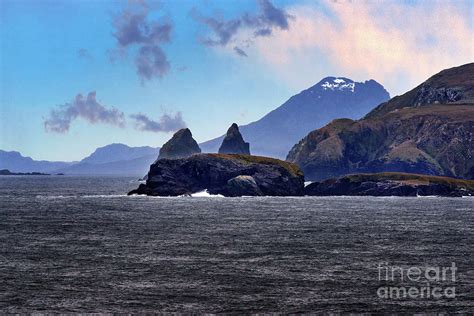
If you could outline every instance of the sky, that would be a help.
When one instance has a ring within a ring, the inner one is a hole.
[[[327,76],[343,76],[358,81],[373,79],[382,84],[392,96],[404,93],[441,70],[474,61],[474,1],[398,1],[354,0],[350,1],[316,0],[172,0],[166,1],[58,0],[0,0],[0,149],[19,152],[38,160],[75,161],[87,156],[97,148],[112,143],[122,143],[132,146],[162,146],[178,128],[189,127],[198,143],[222,135],[233,122],[242,125],[257,120],[280,105],[293,95],[315,84]]]

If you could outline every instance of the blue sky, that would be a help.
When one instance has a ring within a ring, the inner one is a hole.
[[[383,84],[392,95],[403,93],[439,70],[473,61],[473,4],[468,1],[445,2],[297,1],[259,0],[131,2],[125,1],[18,1],[2,0],[0,6],[0,149],[15,150],[36,159],[59,160],[79,160],[97,147],[117,142],[135,146],[161,146],[181,124],[188,126],[199,143],[224,133],[231,123],[245,124],[258,119],[293,95],[330,75],[344,76],[361,81],[373,78]],[[141,17],[140,34],[132,34],[128,22],[130,17]]]

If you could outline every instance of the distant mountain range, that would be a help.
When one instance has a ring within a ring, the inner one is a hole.
[[[13,172],[35,172],[50,173],[56,170],[61,168],[65,168],[75,163],[71,162],[42,161],[33,160],[32,158],[22,156],[19,152],[13,151],[6,151],[0,150],[0,169],[7,169]]]
[[[98,148],[90,155],[78,162],[60,162],[36,161],[29,157],[23,157],[19,152],[7,152],[0,149],[0,169],[7,169],[13,172],[37,172],[60,173],[76,175],[96,174],[101,175],[130,175],[143,176],[147,172],[150,165],[158,156],[159,148],[155,148],[146,146],[142,147],[130,147],[126,145],[114,143],[103,147]]]
[[[412,90],[379,105],[361,120],[339,119],[311,132],[292,148],[287,158],[288,161],[296,163],[304,172],[307,180],[319,180],[354,173],[391,172],[403,172],[449,176],[474,180],[474,63],[457,67],[443,70]]]
[[[130,147],[126,145],[118,143],[115,143],[102,147],[97,148],[92,154],[86,157],[80,161],[80,164],[101,164],[120,161],[124,161],[131,160],[139,158],[146,156],[154,155],[156,160],[160,148],[155,148],[147,146],[137,147]]]
[[[158,153],[136,158],[95,164],[87,163],[78,163],[62,169],[55,170],[56,173],[62,173],[70,175],[130,175],[142,177],[148,172],[150,166],[157,158]]]
[[[250,143],[250,150],[253,155],[267,156],[284,159],[293,145],[311,131],[324,125],[337,118],[346,118],[357,119],[361,118],[379,104],[386,101],[390,98],[389,94],[382,85],[373,80],[362,82],[355,82],[350,79],[342,77],[326,77],[313,86],[292,97],[283,104],[257,121],[246,125],[238,126],[245,141]],[[217,152],[224,136],[199,144],[203,152]]]

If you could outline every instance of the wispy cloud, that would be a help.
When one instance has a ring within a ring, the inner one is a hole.
[[[255,62],[275,72],[276,76],[296,87],[312,85],[323,76],[327,76],[329,71],[359,79],[373,78],[384,84],[391,93],[400,94],[413,87],[440,70],[472,61],[474,57],[473,26],[471,16],[462,11],[472,11],[472,5],[468,2],[420,1],[412,3],[389,1],[327,1],[322,4],[325,9],[321,11],[321,6],[304,5],[287,8],[288,14],[296,18],[288,20],[288,29],[273,29],[272,36],[261,36],[254,39],[254,44],[249,52],[256,55]],[[247,34],[238,34],[236,41],[245,40]]]
[[[211,46],[225,46],[230,42],[241,26],[242,22],[238,19],[234,19],[226,21],[213,17],[204,17],[200,15],[196,10],[193,14],[198,21],[208,26],[212,30],[213,36],[209,36],[205,37],[200,40],[204,45]]]
[[[271,35],[273,27],[284,30],[289,30],[289,19],[291,16],[283,10],[275,7],[269,0],[260,0],[258,1],[261,12],[261,14],[254,16],[247,14],[244,15],[243,19],[246,24],[255,28],[257,30],[253,33],[257,36],[267,36]]]
[[[176,68],[178,72],[185,72],[189,70],[191,68],[188,66],[180,66]]]
[[[93,58],[92,56],[87,49],[83,48],[81,48],[77,50],[77,54],[78,58],[88,60],[92,60]]]
[[[208,27],[212,34],[201,35],[200,42],[205,45],[210,46],[220,46],[224,47],[231,43],[235,43],[235,39],[239,32],[247,34],[245,31],[252,30],[253,37],[270,36],[274,29],[289,30],[289,19],[292,17],[284,10],[276,7],[268,0],[258,0],[259,10],[260,11],[257,15],[249,13],[245,13],[236,18],[227,20],[216,17],[205,17],[195,10],[192,13],[195,19]],[[234,45],[234,52],[240,56],[247,56],[246,52]],[[251,38],[240,41],[247,44],[251,43]]]
[[[173,132],[182,128],[187,127],[182,117],[181,111],[177,113],[173,115],[167,114],[162,115],[157,121],[151,119],[146,115],[141,113],[135,114],[129,115],[135,122],[135,128],[140,131],[159,132]]]
[[[96,98],[96,92],[92,91],[85,97],[81,94],[76,95],[72,102],[60,105],[50,111],[49,116],[44,121],[44,127],[46,132],[63,134],[69,131],[72,123],[78,119],[82,119],[92,124],[105,124],[121,128],[125,128],[126,124],[125,113],[114,107],[108,107],[98,102]],[[146,114],[140,113],[128,115],[134,123],[134,128],[139,131],[158,132],[171,132],[187,126],[182,117],[182,112],[166,113],[162,115],[156,120],[149,118]]]
[[[51,110],[49,117],[44,121],[44,125],[46,132],[61,133],[65,133],[69,131],[72,122],[77,119],[83,119],[92,124],[102,123],[122,128],[125,127],[124,113],[113,107],[108,108],[101,104],[96,99],[96,91],[90,92],[85,98],[82,94],[78,94],[71,103],[67,103],[59,106],[55,109]]]
[[[135,62],[137,69],[137,73],[141,79],[142,83],[146,80],[150,80],[156,77],[162,77],[170,70],[170,65],[165,54],[162,49],[158,46],[144,46],[141,47],[137,56],[136,57]]]
[[[165,76],[170,71],[170,64],[167,57],[162,48],[162,45],[171,41],[172,24],[169,19],[165,19],[149,21],[149,14],[151,10],[144,0],[139,2],[130,2],[128,7],[119,14],[115,16],[113,22],[114,30],[113,34],[117,41],[117,50],[108,52],[115,60],[117,56],[124,56],[130,47],[138,47],[135,59],[136,70],[142,84],[149,80]]]
[[[240,56],[244,57],[248,57],[248,56],[245,51],[240,48],[236,46],[233,48],[236,53]]]

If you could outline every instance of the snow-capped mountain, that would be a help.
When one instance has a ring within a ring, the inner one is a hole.
[[[325,90],[333,90],[331,91],[337,90],[341,91],[346,90],[353,92],[354,92],[355,86],[355,82],[349,79],[345,78],[344,78],[327,77],[325,82],[321,84],[321,87]]]
[[[246,142],[250,143],[251,154],[275,157],[284,159],[291,147],[309,132],[324,125],[337,118],[346,118],[357,119],[361,118],[376,106],[390,98],[389,94],[382,85],[373,80],[362,82],[356,82],[346,77],[326,77],[313,86],[292,97],[283,104],[257,121],[249,124],[240,126],[240,131]],[[199,145],[204,152],[217,152],[218,148],[222,141],[222,136]]]

